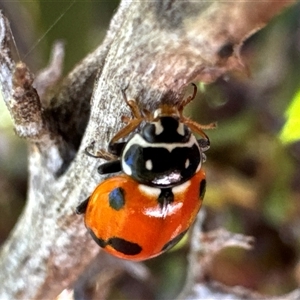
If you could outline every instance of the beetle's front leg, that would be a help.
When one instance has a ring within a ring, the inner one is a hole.
[[[98,167],[98,173],[103,174],[107,174],[119,172],[122,170],[121,166],[121,162],[118,158],[117,160],[113,160],[102,164]]]
[[[120,157],[124,148],[126,144],[126,142],[120,142],[118,143],[111,141],[108,146],[108,152],[115,156]]]

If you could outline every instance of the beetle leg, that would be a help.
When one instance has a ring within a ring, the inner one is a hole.
[[[130,108],[132,113],[134,117],[134,118],[138,119],[142,118],[141,112],[138,105],[135,100],[132,99],[128,100],[127,97],[126,93],[126,89],[121,89],[122,94],[125,101]]]
[[[101,158],[107,160],[113,160],[117,159],[117,157],[114,152],[109,152],[103,149],[98,150],[95,154],[91,152],[92,148],[94,144],[94,141],[91,145],[85,148],[85,154],[91,157],[96,158]]]
[[[121,139],[125,137],[135,130],[145,118],[144,118],[138,105],[135,100],[128,100],[125,92],[126,88],[125,89],[121,89],[121,90],[124,100],[130,108],[134,119],[130,119],[130,118],[126,116],[122,116],[121,120],[125,123],[128,124],[120,130],[116,134],[111,140],[108,147],[109,151],[110,152],[119,156],[122,150],[125,143],[118,143],[120,144],[119,146],[116,142]],[[147,117],[150,113],[149,114],[147,110]],[[122,148],[121,150],[118,149]]]
[[[137,128],[143,120],[144,119],[141,118],[137,119],[133,119],[123,128],[112,138],[109,144],[109,148],[113,146],[118,140],[125,137]]]
[[[75,211],[77,215],[78,214],[84,214],[86,211],[87,207],[90,197],[88,198],[82,202],[77,206]]]
[[[190,84],[193,86],[194,90],[193,89],[193,94],[189,96],[184,100],[181,102],[179,108],[178,107],[179,112],[182,112],[185,106],[189,104],[191,101],[195,99],[197,92],[197,86],[193,83]]]
[[[121,117],[121,121],[126,124],[130,123],[132,119],[130,117],[122,115],[124,116]]]
[[[203,145],[203,149],[204,148],[209,147],[210,143],[208,136],[204,133],[203,129],[212,129],[216,128],[216,123],[212,123],[205,125],[200,124],[189,119],[184,117],[182,117],[181,120],[184,124],[188,126],[192,131],[199,135],[203,137],[205,139],[202,139],[198,140],[199,146]],[[205,149],[207,150],[209,148]]]
[[[117,157],[121,157],[120,156],[126,144],[126,142],[113,143],[112,145],[111,141],[108,146],[108,152]]]
[[[98,173],[103,174],[107,174],[119,172],[123,169],[121,169],[121,164],[120,160],[114,160],[101,164],[98,168]]]

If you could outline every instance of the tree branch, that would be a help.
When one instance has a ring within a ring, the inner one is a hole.
[[[225,299],[258,299],[267,299],[271,300],[288,299],[297,300],[300,294],[300,288],[288,294],[277,297],[272,297],[258,293],[254,291],[239,286],[233,287],[229,287],[210,279],[210,268],[215,257],[219,253],[223,250],[229,247],[237,247],[249,250],[255,247],[255,240],[251,237],[240,234],[233,234],[222,228],[206,233],[204,232],[202,227],[205,216],[204,210],[201,210],[199,214],[191,235],[191,250],[189,254],[188,261],[189,261],[187,278],[184,288],[176,300],[187,299],[216,299],[220,300]]]
[[[15,106],[10,105],[16,100],[15,91],[21,87],[20,79],[13,88],[12,81],[15,64],[11,58],[8,46],[10,35],[8,24],[2,15],[0,19],[1,60],[0,75],[1,91],[14,120],[17,132],[22,134],[30,142],[29,165],[29,191],[25,209],[18,223],[1,251],[0,258],[0,299],[52,299],[73,282],[91,261],[99,251],[98,246],[91,240],[84,227],[82,218],[75,215],[74,210],[77,204],[85,199],[100,181],[96,171],[99,161],[84,155],[83,150],[94,140],[98,148],[105,148],[109,140],[122,125],[120,120],[127,108],[121,96],[121,88],[127,86],[127,96],[138,99],[140,105],[151,110],[164,101],[176,105],[182,94],[182,89],[193,80],[210,82],[232,69],[245,70],[240,57],[240,47],[245,39],[268,22],[274,16],[292,1],[235,2],[205,1],[192,2],[175,0],[157,1],[157,2],[123,1],[112,21],[104,43],[79,64],[63,81],[56,91],[44,95],[40,98],[33,96],[34,111],[40,116],[36,124],[40,124],[36,135],[26,130],[26,120],[14,118],[17,113],[24,113],[24,103],[19,101]],[[90,111],[90,100],[96,72],[99,74],[93,92]],[[47,87],[48,81],[39,77],[36,82]],[[33,88],[28,80],[24,92]]]

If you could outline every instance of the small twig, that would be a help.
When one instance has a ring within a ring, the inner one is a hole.
[[[47,106],[43,101],[46,92],[49,87],[53,87],[59,80],[62,74],[64,58],[65,54],[64,47],[64,43],[61,41],[57,41],[52,47],[50,60],[48,66],[37,74],[34,82],[34,86],[36,89],[42,102],[43,102],[43,106]]]
[[[228,231],[224,228],[219,228],[219,229],[205,233],[202,232],[200,236],[200,243],[202,246],[203,256],[205,265],[209,265],[214,257],[221,251],[226,248],[231,247],[237,247],[242,248],[246,250],[249,250],[253,248],[254,238],[250,236],[246,236],[242,234],[234,233]],[[206,269],[208,268],[203,268]]]
[[[34,75],[29,71],[28,67],[23,63],[21,62],[16,64],[13,77],[13,88],[11,100],[6,102],[10,112],[13,119],[16,133],[21,137],[24,137],[30,139],[38,139],[42,134],[45,128],[45,124],[43,120],[42,109],[39,96],[36,90],[32,86]]]
[[[191,294],[193,289],[197,284],[199,286],[207,282],[209,275],[210,266],[214,258],[219,252],[228,247],[238,247],[246,249],[251,249],[254,241],[252,237],[246,236],[239,234],[232,233],[223,228],[205,233],[202,231],[202,227],[205,217],[205,212],[203,208],[199,213],[191,235],[191,247],[189,257],[189,263],[187,273],[187,277],[185,286],[182,292],[178,297],[178,299],[186,299]],[[213,289],[211,293],[213,296]]]
[[[201,231],[205,213],[201,212],[197,220],[192,233],[191,250],[189,257],[188,274],[185,286],[183,290],[178,297],[177,300],[208,299],[216,299],[220,300],[224,299],[245,299],[250,300],[255,299],[260,300],[264,299],[273,300],[290,299],[295,300],[300,298],[300,288],[288,294],[275,297],[264,295],[240,286],[230,287],[214,281],[210,279],[209,271],[212,261],[217,254],[224,249],[230,247],[239,247],[248,250],[252,249],[254,241],[253,237],[232,233],[223,228],[205,233]]]
[[[15,64],[14,60],[12,59],[11,52],[9,45],[11,41],[11,34],[9,22],[5,16],[4,16],[2,11],[0,9],[0,67],[1,65],[0,72],[0,89],[2,93],[3,98],[5,102],[11,97],[12,91],[12,75]]]

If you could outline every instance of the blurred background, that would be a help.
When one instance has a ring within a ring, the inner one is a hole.
[[[249,251],[232,248],[220,253],[213,262],[210,274],[213,278],[229,285],[240,285],[273,295],[284,293],[300,286],[300,135],[300,20],[300,4],[298,3],[270,22],[268,26],[247,40],[243,47],[242,56],[250,71],[250,77],[237,73],[230,74],[207,86],[199,85],[201,92],[196,100],[186,109],[186,114],[203,124],[218,121],[218,129],[207,132],[211,140],[211,148],[207,153],[206,169],[208,185],[204,202],[207,216],[205,231],[222,226],[232,231],[254,236],[256,241],[253,250]],[[56,1],[8,2],[0,0],[0,6],[10,20],[21,60],[25,61],[34,73],[47,65],[51,45],[56,39],[64,40],[66,48],[65,73],[71,70],[77,62],[94,49],[104,37],[109,21],[118,5],[118,1],[84,1],[72,4],[72,1]],[[0,100],[0,243],[4,242],[22,210],[26,197],[27,173],[26,142],[15,136],[5,104]],[[109,294],[110,299],[172,299],[177,295],[184,283],[188,249],[188,242],[182,242],[176,248],[161,256],[145,263],[151,272],[149,281],[142,281],[123,273],[115,276],[112,281],[114,287]]]

